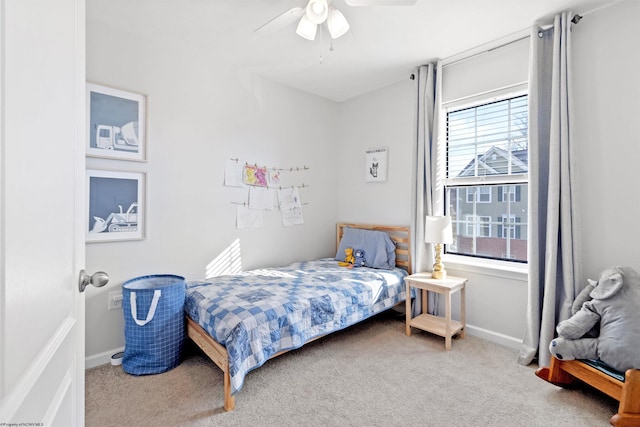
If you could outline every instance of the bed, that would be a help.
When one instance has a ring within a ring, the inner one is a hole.
[[[383,245],[377,241],[384,239],[387,249],[387,255],[373,247],[365,252],[366,264],[390,262],[385,268],[373,268],[365,266],[350,268],[338,265],[338,261],[332,258],[298,262],[285,267],[250,271],[231,276],[220,276],[201,281],[188,281],[185,308],[188,337],[223,371],[224,409],[229,412],[235,408],[235,396],[240,390],[248,372],[261,366],[268,360],[333,332],[343,329],[404,302],[406,290],[403,279],[411,270],[410,237],[409,227],[343,223],[336,226],[337,256],[355,235],[376,236],[376,245]]]

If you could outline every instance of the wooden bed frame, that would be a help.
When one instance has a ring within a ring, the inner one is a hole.
[[[229,358],[225,347],[216,341],[203,329],[195,322],[186,315],[187,335],[223,372],[224,382],[224,409],[229,412],[235,408],[235,398],[231,394],[231,387],[229,369]],[[336,233],[336,249],[342,236],[344,227],[356,228],[387,232],[396,245],[396,266],[402,268],[411,274],[411,253],[410,228],[405,226],[391,226],[348,223],[338,223]],[[278,353],[270,358],[276,357],[289,351],[289,349]]]
[[[640,426],[640,369],[628,369],[625,374],[625,381],[623,382],[592,366],[579,360],[562,360],[552,357],[550,367],[542,367],[535,371],[537,376],[555,385],[566,388],[572,385],[576,379],[580,380],[619,401],[618,411],[610,420],[610,424],[617,426]]]

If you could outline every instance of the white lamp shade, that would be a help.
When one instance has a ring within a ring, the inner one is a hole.
[[[346,19],[342,13],[338,10],[332,7],[327,18],[327,26],[330,34],[333,39],[337,39],[346,33],[350,28],[348,23]]]
[[[324,22],[327,18],[328,14],[328,5],[327,0],[310,0],[306,7],[305,15],[310,22],[316,24],[320,24]]]
[[[426,216],[425,225],[425,243],[432,243],[449,244],[453,242],[452,232],[451,217],[447,216]]]
[[[317,29],[317,25],[308,20],[304,14],[298,24],[296,31],[297,34],[302,37],[309,40],[314,40],[316,35]]]

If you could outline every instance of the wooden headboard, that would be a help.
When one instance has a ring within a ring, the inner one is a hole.
[[[350,223],[338,223],[336,233],[336,251],[339,246],[343,233],[343,228],[348,227],[386,232],[390,237],[396,246],[396,266],[405,270],[410,274],[412,273],[411,264],[411,250],[410,227],[404,226],[393,226]]]

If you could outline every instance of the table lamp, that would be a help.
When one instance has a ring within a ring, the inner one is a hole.
[[[433,279],[446,279],[446,271],[441,261],[442,248],[442,244],[448,244],[453,242],[452,234],[451,217],[447,216],[426,216],[425,225],[425,242],[435,244],[435,262],[433,266],[432,275]]]

